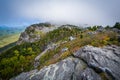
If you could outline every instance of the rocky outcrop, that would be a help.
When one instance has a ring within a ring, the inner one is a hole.
[[[118,80],[120,79],[120,67],[119,69],[120,65],[120,47],[114,46],[108,46],[101,49],[101,48],[94,47],[90,46],[87,46],[81,49],[77,52],[74,54],[74,56],[81,59],[89,65],[87,66],[93,69],[93,70],[100,74],[100,73],[104,73],[107,79]]]
[[[40,40],[41,36],[42,36],[46,33],[50,31],[52,31],[57,28],[57,26],[49,24],[50,23],[41,23],[39,24],[35,24],[30,26],[26,28],[26,30],[22,33],[21,34],[17,43],[18,44],[20,44],[26,42],[30,42],[30,43],[34,42],[38,40]]]
[[[21,73],[21,74],[16,77],[11,79],[12,80],[119,80],[120,78],[120,47],[114,46],[108,46],[101,48],[90,46],[85,46],[79,50],[71,56],[55,64],[50,65],[41,69],[42,70],[35,70],[28,72]]]
[[[47,48],[37,56],[35,58],[34,64],[34,68],[37,68],[40,64],[39,59],[40,61],[41,56],[43,56],[47,51],[55,49],[58,47],[59,47],[60,44],[51,44],[47,45]]]

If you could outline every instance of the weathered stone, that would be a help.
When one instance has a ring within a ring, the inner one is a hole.
[[[75,80],[101,80],[101,77],[93,70],[89,68],[85,69],[82,73],[81,71],[80,77]]]
[[[41,36],[46,33],[50,31],[54,31],[52,30],[57,29],[57,27],[52,25],[48,26],[50,27],[45,26],[47,25],[42,23],[40,24],[32,25],[26,28],[26,30],[22,33],[21,34],[17,43],[18,45],[25,42],[30,42],[30,43],[34,42],[38,40],[40,40]],[[42,25],[41,26],[41,24],[42,24]]]
[[[77,39],[75,37],[71,36],[69,38],[70,41]]]
[[[114,46],[108,46],[101,48],[90,46],[86,46],[82,48],[75,53],[74,52],[73,57],[69,57],[55,64],[50,65],[41,69],[42,70],[34,70],[29,72],[23,73],[22,73],[16,77],[11,79],[12,80],[107,80],[119,80],[120,78],[120,47]],[[104,75],[105,78],[103,78],[101,74],[105,74]]]
[[[68,48],[66,47],[62,49],[61,52],[64,52],[68,50]]]
[[[24,72],[22,73],[18,76],[14,78],[10,79],[11,80],[25,80],[29,78],[39,70],[33,70],[29,72]]]
[[[85,61],[88,65],[90,67],[95,70],[95,71],[99,73],[101,72],[105,72],[107,74],[108,78],[110,78],[114,80],[119,80],[120,78],[120,67],[119,69],[120,65],[120,47],[115,46],[111,46],[102,48],[93,47],[91,46],[88,46],[84,47],[74,54],[74,56],[75,56]]]

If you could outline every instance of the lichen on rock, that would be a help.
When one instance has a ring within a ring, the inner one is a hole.
[[[79,50],[72,55],[74,56],[71,56],[61,61],[54,64],[48,65],[50,66],[45,66],[45,67],[39,70],[35,70],[28,72],[22,73],[16,77],[11,79],[12,80],[45,80],[107,80],[105,79],[112,80],[119,80],[120,78],[120,68],[119,70],[120,64],[120,47],[116,46],[112,45],[114,46],[106,46],[102,48],[95,47],[91,46],[87,46],[83,47]],[[104,74],[104,77],[100,75],[103,74]]]

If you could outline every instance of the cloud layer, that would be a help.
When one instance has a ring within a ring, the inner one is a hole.
[[[28,22],[31,20],[39,21],[44,22],[61,23],[79,24],[89,24],[108,25],[113,25],[115,22],[120,21],[120,14],[119,16],[120,11],[116,8],[118,8],[120,7],[119,5],[120,1],[118,0],[85,0],[11,0],[11,9],[14,15],[18,17],[15,18],[25,19],[29,21]]]

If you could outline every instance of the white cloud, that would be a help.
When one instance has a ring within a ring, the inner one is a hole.
[[[111,23],[113,21],[108,13],[105,12],[101,9],[93,5],[88,3],[81,0],[21,0],[20,2],[16,2],[14,6],[13,6],[18,15],[21,16],[31,19],[35,19],[40,20],[47,22],[62,23],[79,24],[96,24],[105,25]]]

